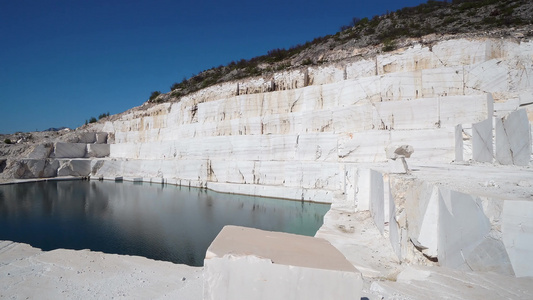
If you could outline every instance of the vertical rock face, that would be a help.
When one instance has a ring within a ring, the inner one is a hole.
[[[533,226],[526,215],[519,215],[517,207],[525,207],[531,193],[524,187],[521,194],[507,187],[499,189],[489,173],[480,168],[484,182],[472,182],[476,177],[460,180],[463,174],[446,175],[459,166],[485,166],[497,169],[499,164],[529,166],[531,162],[531,120],[533,116],[533,70],[530,66],[533,55],[533,42],[518,42],[507,39],[479,39],[443,40],[431,46],[417,45],[391,53],[274,74],[271,78],[256,78],[217,85],[183,97],[176,103],[165,103],[131,110],[115,121],[105,123],[100,130],[107,133],[110,159],[91,162],[91,174],[100,177],[125,177],[211,188],[218,191],[333,203],[333,207],[345,211],[368,211],[379,232],[388,237],[397,258],[410,262],[428,258],[448,267],[476,271],[493,271],[521,276],[533,276],[533,271],[523,266],[533,252],[528,230],[522,231],[512,218],[522,220],[522,225]],[[412,174],[398,174],[380,166],[387,162],[387,148],[409,144],[415,151],[409,159],[409,166],[414,166]],[[75,152],[76,146],[56,145],[56,154]],[[99,156],[96,143],[90,145],[88,156]],[[426,167],[427,177],[417,177],[421,166]],[[74,171],[74,164],[62,164],[64,170]],[[97,143],[104,141],[97,133],[94,138]],[[430,173],[432,167],[444,174]],[[508,173],[525,171],[517,167]]]
[[[501,118],[496,118],[495,140],[496,144],[496,159],[500,164],[513,165],[528,165],[531,157],[531,147],[532,143],[530,129],[530,123],[525,109],[521,109]]]
[[[417,151],[410,160],[446,163],[456,160],[492,162],[495,157],[493,147],[493,125],[494,103],[517,103],[513,108],[508,104],[507,109],[516,109],[521,102],[532,103],[523,90],[533,86],[531,70],[526,68],[523,73],[511,71],[517,65],[525,65],[533,53],[531,42],[519,43],[509,40],[476,39],[472,40],[459,39],[440,42],[430,47],[417,45],[400,52],[328,66],[310,67],[302,71],[291,71],[275,74],[272,79],[252,79],[214,86],[184,97],[177,103],[166,103],[139,110],[132,110],[117,121],[106,123],[102,129],[115,138],[110,147],[110,157],[118,159],[167,160],[191,160],[206,161],[210,168],[209,176],[197,178],[205,185],[211,183],[240,185],[247,184],[304,188],[303,194],[313,188],[335,192],[339,185],[331,184],[330,173],[317,173],[314,182],[293,181],[304,176],[302,165],[324,169],[326,163],[339,171],[346,163],[366,163],[385,162],[387,158],[384,149],[392,145],[409,144]],[[529,164],[531,144],[531,139],[519,159],[518,164]],[[233,169],[238,176],[222,176],[230,160],[235,162]],[[275,161],[280,163],[272,170],[265,162]],[[181,179],[172,174],[162,173],[163,177]],[[328,198],[315,200],[331,202],[331,192]],[[276,88],[271,90],[271,81],[275,82]],[[522,125],[527,125],[530,121],[524,120]],[[333,176],[345,176],[337,172]]]

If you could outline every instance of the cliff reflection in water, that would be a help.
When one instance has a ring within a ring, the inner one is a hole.
[[[0,186],[0,239],[28,243],[45,251],[59,248],[76,249],[89,249],[102,252],[143,256],[154,259],[197,266],[202,265],[206,249],[222,227],[229,224],[308,235],[314,235],[322,223],[329,205],[274,199],[224,194],[193,188],[144,184],[84,181],[59,181]]]

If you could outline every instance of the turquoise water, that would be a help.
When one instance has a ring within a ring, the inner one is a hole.
[[[0,186],[0,239],[26,243],[44,250],[61,248],[72,249],[88,249],[110,253],[133,255],[201,267],[208,246],[225,225],[237,225],[313,236],[322,224],[329,205],[267,198],[224,194],[202,189],[156,184],[144,184],[89,181],[52,181]]]

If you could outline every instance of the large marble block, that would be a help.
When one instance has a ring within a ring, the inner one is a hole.
[[[463,125],[459,124],[455,126],[455,161],[464,161],[463,149],[464,145],[463,140],[463,133],[462,126]]]
[[[485,61],[487,58],[487,45],[491,41],[481,40],[455,39],[451,40],[443,41],[432,46],[431,50],[435,57],[442,66],[451,66],[466,65],[478,63]]]
[[[438,261],[441,266],[465,270],[472,270],[472,266],[468,263],[469,256],[477,251],[482,251],[484,248],[476,249],[488,236],[491,229],[491,223],[484,213],[481,201],[478,197],[442,188],[439,188],[439,205],[438,242]],[[482,269],[476,269],[473,271],[482,271]],[[483,252],[489,254],[489,250]]]
[[[496,147],[495,156],[498,163],[508,165],[529,165],[532,150],[531,148],[532,140],[531,142],[530,124],[525,109],[521,109],[501,118],[496,118],[495,127],[495,143]]]
[[[277,232],[270,232],[249,228],[233,226],[225,226],[208,248],[204,262],[204,299],[355,299],[359,299],[361,295],[362,283],[361,273],[334,247],[324,239]]]
[[[380,82],[381,98],[385,101],[391,101],[405,99],[414,99],[419,97],[422,87],[420,78],[421,78],[420,72],[398,72],[396,73],[392,73],[386,74],[381,77]]]
[[[57,176],[86,176],[90,175],[91,171],[91,161],[84,159],[71,159],[67,160],[59,160],[59,167],[57,171]]]
[[[96,138],[95,143],[99,144],[103,144],[107,143],[108,133],[106,132],[96,132]]]
[[[371,203],[370,201],[371,197],[371,176],[372,170],[365,168],[357,168],[356,173],[354,177],[355,189],[355,204],[357,211],[369,211]]]
[[[433,69],[428,69],[422,70],[422,89],[421,96],[426,97],[433,97],[453,95],[463,95],[463,77],[462,66],[458,67],[445,67]]]
[[[366,131],[343,134],[339,134],[338,147],[338,153],[339,161],[348,162],[373,162],[386,161],[385,149],[390,143],[390,131],[382,130],[374,130],[370,131]]]
[[[483,121],[492,116],[493,112],[493,98],[489,93],[484,95],[456,96],[439,97],[439,121],[441,127],[446,127],[455,126],[458,124],[469,124]]]
[[[85,143],[66,143],[58,142],[54,144],[54,154],[53,156],[57,158],[84,158],[86,154],[87,150],[86,148],[87,148]]]
[[[384,184],[383,177],[381,173],[370,169],[370,212],[373,218],[375,224],[382,235],[384,231],[385,204],[384,203]]]
[[[421,211],[419,211],[419,216],[418,231],[416,235],[413,235],[412,239],[422,251],[427,256],[436,258],[438,254],[438,236],[437,236],[439,220],[439,189],[435,186],[429,187],[431,193],[428,198],[420,199],[421,204],[425,208]]]
[[[424,99],[406,100],[383,102],[379,102],[374,105],[377,113],[374,118],[374,126],[386,129],[402,130],[409,129],[426,129],[437,128],[439,125],[439,98],[426,98]]]
[[[492,162],[493,158],[493,143],[492,139],[493,135],[493,126],[492,117],[484,121],[472,124],[472,160],[480,162]]]
[[[28,158],[35,159],[44,159],[49,157],[53,149],[53,145],[51,144],[39,144],[28,154]]]
[[[385,201],[389,202],[388,206],[389,212],[388,214],[389,218],[387,219],[389,223],[389,239],[392,248],[398,259],[401,261],[403,256],[402,255],[401,234],[401,230],[398,223],[397,218],[397,213],[396,204],[392,195],[391,184],[390,180],[386,183],[389,185],[388,190],[388,194],[385,194]]]
[[[374,112],[375,108],[369,103],[361,103],[363,104],[351,105],[349,106],[336,108],[332,110],[332,126],[335,130],[335,132],[359,132],[372,129],[376,127],[374,124]]]
[[[337,135],[326,133],[311,133],[309,134],[301,134],[296,136],[295,147],[295,159],[301,161],[337,161]]]
[[[533,247],[533,202],[529,201],[509,200],[505,200],[503,206],[501,231],[503,235],[502,239],[515,273],[516,277],[533,276]]]
[[[78,133],[78,143],[94,143],[96,140],[96,133],[94,132],[80,132],[82,133]]]
[[[504,64],[502,64],[500,59],[494,59],[472,65],[464,66],[464,82],[465,94],[477,94],[481,91],[486,92],[503,92],[509,90],[509,72],[508,67]]]
[[[39,178],[46,178],[53,177],[57,176],[57,170],[59,166],[59,161],[52,159],[22,159],[15,162],[15,166],[12,168],[15,170],[14,174],[14,178],[18,179]]]
[[[384,231],[385,217],[390,212],[385,213],[385,206],[388,210],[389,203],[385,204],[385,199],[388,203],[389,200],[384,198],[385,194],[384,181],[382,174],[379,172],[374,170],[363,168],[357,168],[356,178],[355,201],[357,211],[370,211],[370,213],[378,230],[383,234]]]
[[[139,158],[139,144],[129,143],[117,143],[115,144],[110,144],[110,157],[117,158]]]
[[[110,145],[108,144],[87,144],[87,149],[86,156],[89,157],[96,157],[98,158],[105,157],[109,156],[110,152]]]

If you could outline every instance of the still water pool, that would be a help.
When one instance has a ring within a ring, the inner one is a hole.
[[[323,217],[330,205],[268,198],[224,194],[202,189],[154,184],[144,184],[89,181],[52,181],[0,186],[0,239],[26,243],[44,250],[61,248],[72,249],[88,249],[110,253],[136,255],[195,266],[201,266],[208,247],[224,225],[237,225],[313,236],[323,222]]]

